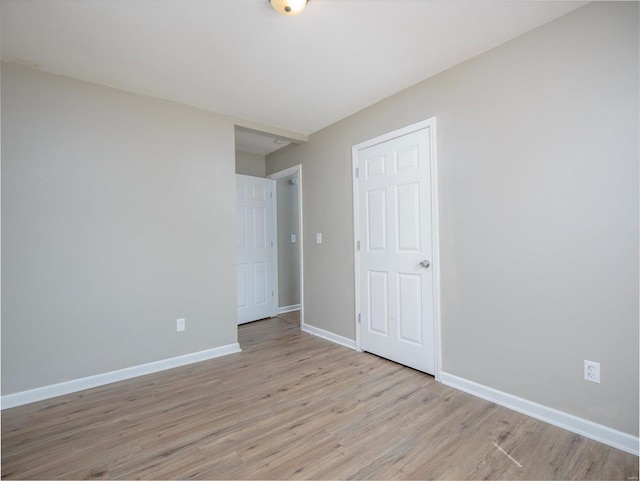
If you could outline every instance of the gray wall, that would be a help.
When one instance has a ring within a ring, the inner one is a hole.
[[[265,168],[265,157],[260,155],[235,150],[235,162],[236,173],[246,175],[257,177],[266,177]]]
[[[638,62],[638,3],[600,3],[589,5],[387,99],[310,136],[308,144],[285,148],[267,157],[267,174],[302,162],[306,177],[303,193],[305,239],[323,232],[323,244],[305,243],[305,321],[311,325],[354,339],[354,303],[352,189],[350,148],[354,144],[433,116],[437,117],[440,200],[443,371],[633,434],[638,435],[638,156],[639,67]],[[598,385],[582,381],[583,359],[601,362],[602,382]]]
[[[300,304],[300,240],[299,221],[298,198],[299,184],[291,184],[290,180],[298,175],[293,173],[292,175],[276,181],[277,199],[278,257],[278,273],[279,307],[285,307]],[[296,243],[291,243],[291,234],[296,234]]]
[[[230,202],[235,197],[234,124],[208,112],[2,63],[2,395],[230,344],[237,342],[235,272],[234,211]],[[176,318],[186,317],[186,332],[176,334]]]

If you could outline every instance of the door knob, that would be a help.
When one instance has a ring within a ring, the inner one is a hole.
[[[424,260],[420,262],[420,266],[424,268],[428,268],[430,266],[430,262],[428,260]]]

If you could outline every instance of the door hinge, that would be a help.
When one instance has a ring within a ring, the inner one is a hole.
[[[273,198],[273,192],[270,192],[270,198]]]
[[[360,240],[358,240],[357,243],[357,249],[359,252],[360,248]]]
[[[272,297],[274,297],[274,292],[272,289]]]
[[[358,313],[358,322],[360,325],[361,321],[361,315],[362,314]]]
[[[359,169],[360,168],[356,167],[355,172],[355,177],[358,178],[359,178]]]

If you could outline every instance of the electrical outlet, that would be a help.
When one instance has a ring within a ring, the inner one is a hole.
[[[177,332],[180,332],[185,330],[186,326],[186,322],[184,318],[179,318],[181,319],[177,319],[176,324],[176,328]]]
[[[595,383],[600,383],[600,363],[586,360],[584,360],[584,380]]]
[[[322,244],[322,233],[316,233],[316,244]]]

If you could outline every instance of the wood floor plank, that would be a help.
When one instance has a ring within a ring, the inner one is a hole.
[[[275,318],[239,326],[239,341],[243,352],[8,410],[2,412],[2,479],[530,479],[638,479],[638,458],[437,383],[432,377],[369,354],[356,352],[301,332],[296,314],[288,313],[285,319]]]

